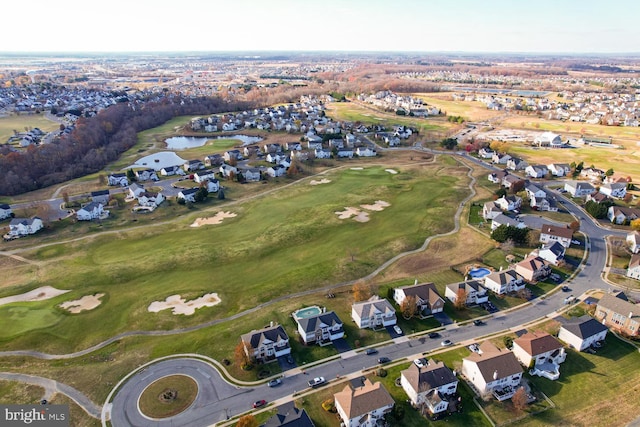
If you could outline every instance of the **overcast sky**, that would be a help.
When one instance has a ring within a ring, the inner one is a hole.
[[[357,51],[413,51],[516,52],[621,53],[640,52],[640,0],[325,0],[31,0],[27,2],[13,1],[3,6],[2,33],[0,51],[37,52],[208,51],[262,50]]]

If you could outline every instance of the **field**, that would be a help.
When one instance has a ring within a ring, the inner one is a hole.
[[[55,130],[59,128],[59,123],[49,120],[42,114],[23,114],[19,115],[9,115],[11,116],[0,117],[0,143],[4,144],[10,137],[14,135],[14,131],[20,132],[24,132],[26,128],[40,128],[42,131],[47,132]]]
[[[482,121],[500,116],[502,112],[487,109],[483,103],[479,102],[454,101],[452,98],[452,93],[444,92],[436,93],[422,93],[413,95],[419,98],[429,105],[437,106],[441,111],[449,116],[460,116],[469,121]]]

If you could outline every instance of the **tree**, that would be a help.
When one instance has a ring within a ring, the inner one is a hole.
[[[371,297],[371,288],[364,281],[360,280],[353,284],[352,290],[355,302],[367,300]]]
[[[240,417],[236,425],[236,427],[258,427],[258,423],[254,416],[250,414],[248,414],[241,417]]]
[[[459,310],[462,310],[466,308],[467,292],[464,286],[463,287],[459,287],[456,293],[456,299],[454,303],[454,307]]]
[[[208,191],[205,184],[199,188],[197,192],[195,193],[194,198],[196,202],[200,202],[204,201],[207,197],[208,195]]]
[[[638,231],[640,231],[640,218],[631,221],[630,224],[631,229]]]
[[[606,176],[608,177],[613,175],[614,173],[614,172],[613,168],[609,168],[605,173],[605,177]]]
[[[512,398],[512,402],[516,410],[521,411],[525,409],[527,405],[527,394],[524,388],[525,387],[520,386],[516,391]]]
[[[128,169],[126,173],[128,179],[132,182],[138,181],[133,170],[132,169]]]
[[[504,197],[507,195],[507,192],[505,188],[503,187],[501,187],[497,190],[496,190],[494,194],[499,198]]]
[[[67,191],[63,191],[62,193],[62,197],[66,208],[67,206],[68,208],[70,200],[69,195]]]
[[[580,229],[580,221],[576,220],[574,220],[569,224],[569,228],[573,230],[574,233],[579,231]]]
[[[405,319],[410,319],[417,314],[417,298],[412,295],[406,297],[402,302],[400,307],[402,314]]]
[[[585,202],[584,209],[594,218],[598,219],[602,219],[607,217],[608,209],[609,207],[607,203],[603,202],[599,203],[592,200]]]
[[[234,350],[234,358],[237,364],[243,368],[243,369],[251,365],[251,359],[248,353],[252,352],[253,348],[251,347],[250,343],[244,341],[240,341],[236,346]]]
[[[458,142],[456,138],[445,138],[440,142],[440,146],[447,149],[452,150],[458,145]]]
[[[218,200],[224,200],[225,198],[224,190],[221,186],[218,191]]]

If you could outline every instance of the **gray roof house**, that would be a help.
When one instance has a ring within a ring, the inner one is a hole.
[[[305,344],[311,344],[316,343],[322,346],[330,344],[331,342],[344,336],[343,322],[339,318],[333,311],[329,311],[310,317],[296,319],[298,326],[298,331],[300,336]]]

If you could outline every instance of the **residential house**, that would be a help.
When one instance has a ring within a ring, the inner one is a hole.
[[[275,153],[269,153],[265,158],[266,161],[270,163],[273,163],[278,164],[282,159],[286,157],[284,154],[280,153],[281,154]]]
[[[237,149],[233,149],[235,150],[230,150],[226,151],[223,155],[223,159],[227,162],[238,161],[243,159],[241,152]]]
[[[219,167],[224,161],[224,160],[220,154],[213,154],[211,155],[207,155],[204,159],[204,163],[205,167]]]
[[[565,182],[564,189],[573,197],[584,197],[597,191],[590,183],[581,181],[573,181],[569,181]]]
[[[640,336],[640,305],[629,302],[625,294],[621,292],[615,296],[611,294],[604,294],[598,302],[595,313],[595,318],[600,321],[606,326],[610,328],[631,336]]]
[[[15,237],[26,236],[24,235],[34,234],[43,228],[43,224],[42,220],[38,217],[34,217],[32,218],[14,218],[10,221],[9,228],[9,236]]]
[[[129,185],[129,181],[126,174],[124,173],[113,173],[108,176],[108,184],[111,186],[120,186],[125,187]]]
[[[163,167],[160,171],[161,176],[186,175],[185,174],[184,170],[180,167],[176,165],[177,166],[171,166]]]
[[[485,220],[491,220],[502,213],[502,209],[499,206],[498,207],[494,201],[488,201],[490,202],[486,202],[483,206],[482,215]]]
[[[494,203],[504,211],[510,212],[515,211],[520,208],[522,203],[522,199],[518,196],[514,195],[508,195],[510,196],[505,196],[498,198]]]
[[[130,198],[137,199],[139,195],[146,191],[143,184],[134,183],[129,186],[128,193],[128,197]]]
[[[270,154],[281,153],[283,150],[281,144],[277,143],[268,143],[263,146],[263,150],[265,154]]]
[[[315,427],[315,426],[305,410],[296,408],[294,402],[291,401],[277,407],[277,413],[268,419],[261,427]]]
[[[91,202],[76,211],[76,216],[78,221],[88,221],[101,218],[106,213],[108,216],[108,211],[105,211],[103,204],[99,202]]]
[[[276,360],[279,357],[287,355],[291,353],[291,348],[289,342],[289,338],[283,326],[272,323],[268,326],[258,330],[254,330],[241,336],[241,340],[243,344],[244,350],[246,355],[260,363],[264,363]]]
[[[564,256],[566,249],[563,245],[556,241],[554,242],[548,243],[542,246],[542,248],[535,250],[531,254],[539,257],[553,265],[557,265],[561,264],[564,260]]]
[[[607,183],[602,185],[599,190],[601,193],[611,197],[621,199],[625,197],[627,192],[627,184],[622,182],[617,183]]]
[[[207,191],[209,193],[214,193],[219,191],[220,189],[220,183],[218,179],[211,179],[206,181]]]
[[[407,286],[396,288],[394,291],[394,301],[401,307],[404,300],[408,297],[415,297],[418,312],[421,317],[427,317],[436,313],[442,312],[444,307],[444,300],[438,293],[434,283],[429,283],[417,284],[417,283],[411,286]]]
[[[571,228],[564,226],[558,226],[551,224],[542,224],[541,231],[539,241],[544,244],[556,242],[556,241],[563,245],[566,248],[570,247],[573,236],[573,231]]]
[[[546,198],[546,192],[535,185],[533,184],[526,184],[525,186],[525,190],[529,199],[542,198]]]
[[[0,220],[6,219],[11,217],[13,216],[13,212],[11,207],[7,204],[0,204]]]
[[[343,338],[344,334],[343,323],[333,311],[329,311],[313,316],[305,318],[297,318],[298,330],[300,336],[305,344],[312,344],[316,343],[320,345],[326,345],[337,339]]]
[[[599,181],[605,176],[605,172],[602,170],[595,168],[585,168],[580,171],[580,177],[588,179],[594,181]]]
[[[179,192],[177,196],[178,199],[182,199],[186,201],[187,202],[195,203],[195,195],[198,191],[200,189],[196,188],[190,188],[188,189],[184,189]]]
[[[491,229],[492,231],[498,228],[499,226],[504,225],[519,228],[526,228],[526,224],[524,222],[516,220],[501,213],[493,218],[491,225]]]
[[[240,172],[245,181],[250,182],[256,182],[261,180],[261,173],[260,169],[256,168],[241,168]]]
[[[327,159],[331,158],[332,154],[332,151],[328,149],[322,148],[316,148],[314,151],[315,157],[319,159]]]
[[[135,171],[135,175],[138,180],[141,181],[158,181],[158,178],[155,170],[153,169],[146,169],[142,170],[139,170]]]
[[[153,192],[145,191],[139,195],[137,199],[138,201],[138,205],[141,206],[155,208],[161,204],[165,199],[164,195],[160,192]]]
[[[356,324],[361,329],[367,328],[376,329],[384,328],[396,324],[397,320],[394,307],[387,299],[382,299],[378,296],[374,296],[365,301],[357,302],[352,304],[352,318]]]
[[[260,151],[260,147],[256,145],[251,145],[249,146],[245,146],[243,149],[243,155],[248,158],[257,155]]]
[[[640,280],[640,254],[633,254],[628,264],[626,276],[637,280]]]
[[[384,423],[384,416],[392,410],[395,403],[392,397],[380,382],[373,383],[368,379],[364,378],[361,386],[348,385],[340,392],[334,394],[335,406],[344,426],[347,427],[375,427]]]
[[[528,176],[532,178],[543,178],[547,175],[548,171],[547,167],[544,165],[530,165],[525,168],[525,174]]]
[[[509,159],[510,161],[511,157],[511,156],[505,153],[494,152],[493,156],[492,157],[492,162],[496,164],[501,164],[506,165]]]
[[[585,202],[592,201],[598,203],[608,203],[611,205],[615,204],[614,203],[612,198],[598,191],[597,192],[587,195],[585,199]]]
[[[495,152],[488,147],[482,147],[478,152],[478,154],[481,158],[486,159],[491,159],[493,156]]]
[[[640,253],[640,232],[638,231],[633,231],[629,233],[628,233],[626,237],[626,241],[629,246],[630,251],[635,254]]]
[[[571,168],[569,164],[559,163],[553,163],[548,165],[547,164],[548,169],[551,173],[554,176],[561,177],[566,176],[571,172]]]
[[[552,270],[548,262],[539,256],[528,256],[528,257],[514,265],[514,270],[527,281],[533,283],[543,280],[551,274]]]
[[[220,172],[225,178],[229,178],[237,175],[238,171],[238,169],[234,166],[224,163],[220,166]]]
[[[90,193],[90,194],[92,202],[97,202],[101,203],[105,206],[109,201],[110,196],[109,194],[109,190],[107,189],[105,190],[94,191]]]
[[[183,168],[185,172],[190,172],[205,168],[204,163],[198,159],[191,159],[193,160],[188,160],[184,163]]]
[[[640,218],[640,209],[636,208],[630,208],[618,206],[610,206],[608,210],[607,217],[612,223],[619,224],[624,224],[633,220]]]
[[[508,171],[504,170],[505,171],[501,171],[493,172],[488,174],[488,180],[496,184],[498,184],[502,185],[503,180],[509,173]]]
[[[488,302],[487,289],[482,285],[480,280],[470,280],[446,285],[445,297],[455,304],[460,296],[466,297],[465,306],[474,305]]]
[[[354,152],[352,149],[342,148],[338,148],[337,155],[338,158],[353,158]]]
[[[322,138],[316,135],[311,135],[307,136],[307,146],[309,150],[321,149],[322,147]]]
[[[558,207],[555,199],[551,199],[535,197],[530,199],[530,207],[535,210],[540,211],[545,211],[556,212],[558,211]]]
[[[507,161],[506,165],[507,169],[514,170],[514,171],[523,170],[528,166],[528,163],[524,160],[519,158],[513,157],[512,157]]]
[[[309,152],[305,151],[291,151],[290,156],[291,158],[302,161],[305,161],[309,159]]]
[[[375,150],[371,148],[367,147],[359,147],[357,148],[356,149],[356,154],[361,157],[375,157],[377,154]]]
[[[266,169],[266,174],[271,177],[277,177],[284,176],[286,173],[286,168],[282,165],[275,165]]]
[[[216,175],[216,171],[210,169],[206,169],[204,170],[200,170],[196,171],[193,175],[193,180],[197,183],[201,183],[208,180],[212,180],[215,179]]]
[[[299,142],[288,142],[286,143],[285,144],[285,149],[291,151],[301,151],[303,147],[302,148],[302,144]]]
[[[514,188],[518,185],[522,185],[522,187],[524,187],[525,181],[515,175],[507,174],[509,175],[504,176],[504,177],[501,184],[504,188],[508,190],[512,190]]]
[[[556,147],[562,145],[562,141],[560,135],[556,134],[552,132],[544,132],[534,137],[533,145],[541,147],[549,147],[553,146]]]
[[[566,360],[566,353],[564,347],[556,338],[545,332],[528,332],[513,341],[513,353],[518,360],[526,367],[530,369],[529,373],[532,375],[542,376],[552,380],[556,380],[560,377],[559,369],[559,365]]]
[[[484,341],[479,347],[480,352],[475,352],[463,359],[462,369],[462,373],[468,381],[472,383],[481,396],[492,394],[497,400],[502,401],[511,398],[515,393],[522,379],[523,371],[517,359],[514,354],[506,349],[498,349],[494,344],[489,341]]]
[[[420,408],[424,405],[430,414],[438,414],[444,412],[448,409],[449,403],[448,399],[452,397],[457,392],[458,380],[453,372],[441,361],[428,360],[427,365],[420,367],[412,363],[407,369],[401,371],[400,384],[408,396],[413,407]]]
[[[519,275],[518,275],[514,269],[508,269],[490,273],[490,274],[484,277],[484,287],[489,290],[490,290],[499,295],[519,291],[525,288],[526,285],[524,279]]]
[[[561,326],[559,331],[558,338],[577,350],[582,351],[596,343],[605,340],[608,328],[590,316],[586,315],[571,320]]]

